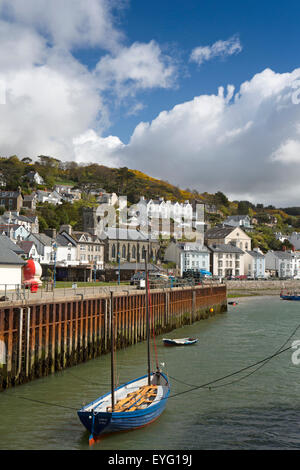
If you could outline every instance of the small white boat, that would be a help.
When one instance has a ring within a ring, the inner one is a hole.
[[[198,342],[198,339],[194,338],[189,338],[173,339],[169,339],[163,338],[163,341],[166,346],[175,346],[190,345],[194,344]]]

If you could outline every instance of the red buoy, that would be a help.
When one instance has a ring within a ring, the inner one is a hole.
[[[38,262],[33,260],[34,259],[29,259],[23,269],[23,283],[25,286],[30,288],[32,292],[36,292],[39,286],[42,285],[42,281],[40,280],[42,273],[42,269],[39,263]]]

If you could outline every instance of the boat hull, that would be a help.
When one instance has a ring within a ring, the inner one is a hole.
[[[166,383],[165,388],[165,392],[157,403],[152,405],[145,409],[138,409],[134,411],[124,412],[98,412],[93,410],[92,407],[93,403],[85,407],[78,411],[78,416],[82,423],[95,439],[105,434],[132,430],[143,427],[153,422],[161,415],[165,408],[170,391],[167,377],[161,373]],[[108,396],[110,394],[106,394],[99,398],[94,403]],[[134,381],[125,384],[117,389],[118,390],[129,384],[133,384]],[[140,377],[137,381],[144,377]],[[87,410],[84,408],[90,408]]]
[[[165,346],[179,346],[192,345],[198,342],[198,339],[188,340],[177,340],[167,339],[163,339],[163,342]]]
[[[280,295],[280,298],[283,300],[296,301],[300,301],[300,296],[298,295]]]

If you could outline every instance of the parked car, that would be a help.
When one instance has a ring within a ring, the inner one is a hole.
[[[141,280],[145,280],[145,273],[143,272],[137,272],[132,276],[130,281],[130,285],[139,285],[139,284]]]

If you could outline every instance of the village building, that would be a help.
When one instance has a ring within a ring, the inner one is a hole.
[[[296,278],[294,277],[300,278],[300,254],[296,252],[288,251],[276,251],[270,250],[265,254],[266,271],[272,275],[283,279]]]
[[[176,269],[181,277],[185,271],[210,271],[210,252],[208,248],[202,244],[186,242],[185,243],[181,242],[175,243],[176,242],[171,242],[166,249],[164,255],[164,260],[176,263]]]
[[[249,278],[258,279],[263,279],[266,277],[265,268],[265,255],[257,249],[253,249],[255,250],[245,252],[244,261],[245,269],[245,273]]]
[[[13,211],[20,211],[23,205],[23,197],[21,192],[21,188],[20,187],[18,191],[0,191],[0,206],[4,206],[6,210]]]
[[[23,240],[22,241],[18,241],[17,244],[23,251],[24,253],[23,257],[25,258],[23,259],[32,259],[35,261],[39,262],[39,256],[36,245],[35,244],[33,241]]]
[[[43,203],[47,202],[50,204],[57,205],[62,204],[62,198],[60,194],[56,191],[49,191],[37,190],[36,194],[37,196],[37,202]]]
[[[37,197],[36,193],[32,193],[32,194],[23,196],[23,208],[26,208],[34,211],[35,209],[36,211],[37,201]]]
[[[222,225],[214,227],[206,231],[204,235],[205,243],[209,247],[214,244],[229,244],[234,245],[242,250],[246,251],[251,250],[251,238],[239,227],[228,227]]]
[[[23,251],[4,236],[0,236],[0,291],[3,293],[10,289],[14,289],[22,284],[22,268],[26,263],[17,253],[21,254]]]
[[[213,276],[217,276],[221,278],[236,277],[245,275],[244,262],[244,251],[231,243],[225,244],[213,244],[209,246],[211,252],[210,261],[210,271],[212,272]]]
[[[127,229],[121,229],[112,227],[107,229],[101,236],[105,244],[105,263],[142,262],[145,260],[146,253],[149,261],[155,262],[157,260],[160,247],[158,242],[149,238],[141,232],[137,230]]]
[[[36,171],[30,171],[25,177],[25,179],[29,181],[29,183],[38,185],[42,185],[44,184],[44,180],[40,174]]]
[[[13,241],[18,241],[26,239],[29,235],[30,233],[26,228],[21,225],[11,224],[1,224],[0,222],[0,233],[1,235],[5,235]]]
[[[79,264],[89,266],[93,269],[98,270],[104,270],[104,243],[97,235],[93,235],[87,232],[73,231],[71,226],[62,226],[60,229],[60,235],[64,237],[67,240],[75,244],[77,252],[76,256]]]
[[[38,217],[34,215],[30,216],[29,215],[25,216],[24,215],[20,215],[18,211],[6,211],[0,218],[0,223],[10,225],[12,224],[17,225],[23,226],[28,232],[34,233],[38,233],[39,231],[39,222]]]
[[[247,215],[234,215],[227,217],[228,218],[224,221],[224,225],[235,227],[240,227],[246,230],[248,229],[248,230],[253,228],[253,225],[251,225],[251,220],[249,216]]]

